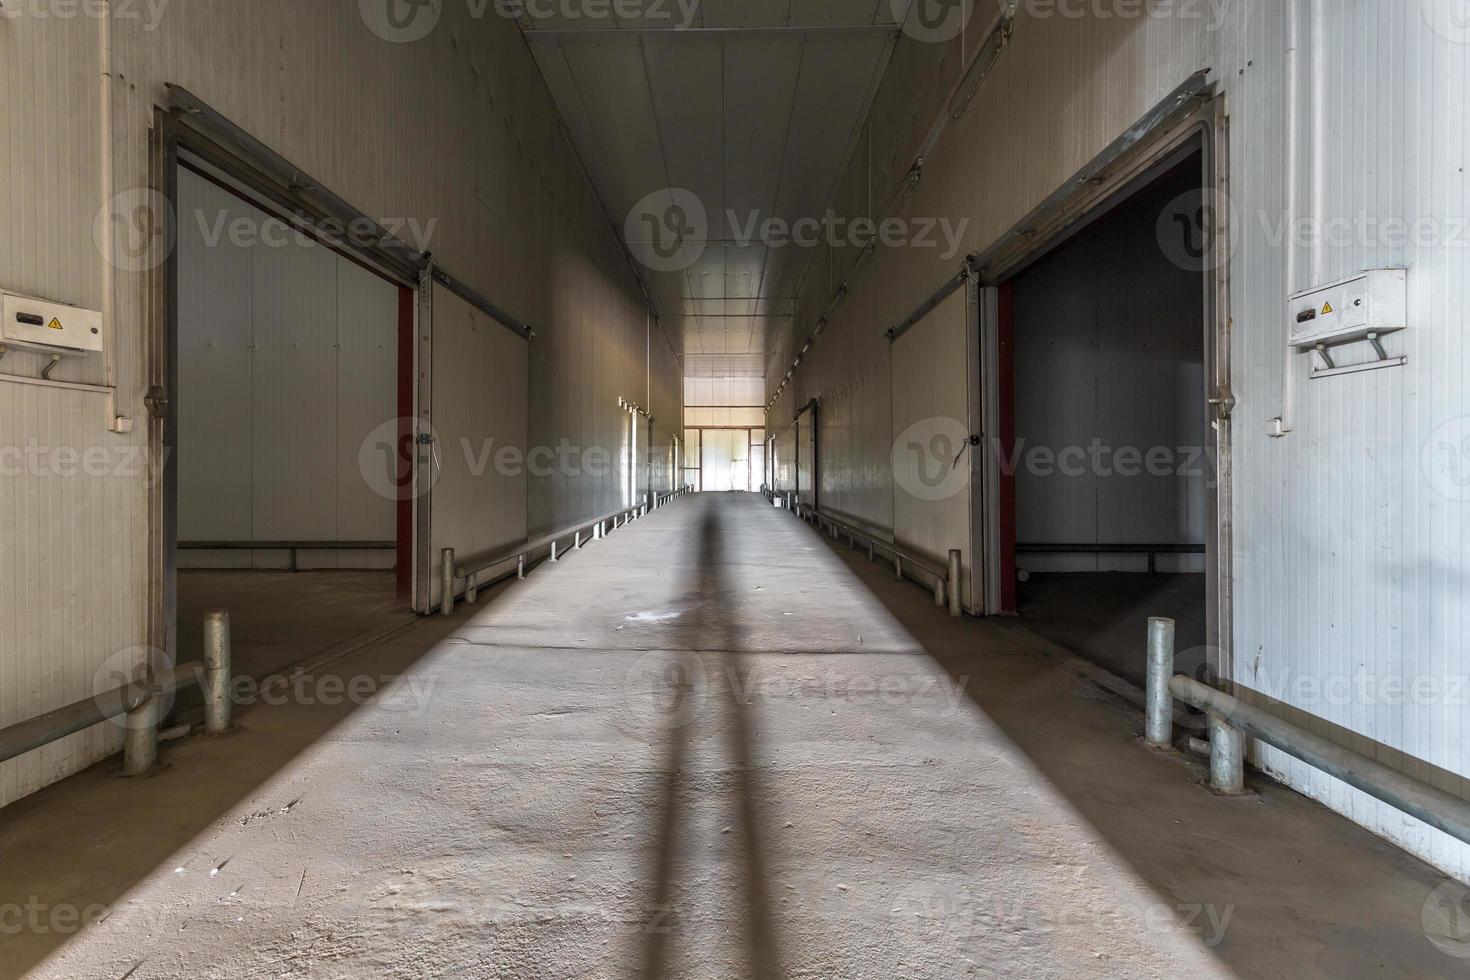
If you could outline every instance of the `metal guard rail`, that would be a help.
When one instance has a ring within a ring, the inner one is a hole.
[[[950,568],[941,567],[929,560],[895,544],[878,538],[860,528],[821,512],[818,508],[799,503],[791,491],[774,492],[763,486],[762,491],[774,505],[780,500],[782,506],[793,511],[800,518],[828,530],[834,540],[846,535],[850,545],[855,548],[860,540],[867,546],[870,560],[880,553],[892,557],[896,577],[901,578],[908,577],[922,585],[933,585],[936,606],[944,606],[947,599],[953,614],[958,615],[958,551],[951,551]],[[925,583],[920,576],[926,576],[930,581]]]
[[[452,548],[445,548],[442,554],[440,611],[446,615],[451,614],[459,583],[463,583],[465,602],[475,603],[480,585],[479,576],[489,570],[515,562],[517,578],[525,578],[528,563],[534,556],[544,551],[549,553],[549,561],[557,562],[561,553],[557,546],[570,538],[574,549],[580,549],[584,541],[600,539],[611,530],[615,530],[692,491],[687,485],[665,494],[652,495],[647,503],[618,509],[593,519],[570,525],[550,534],[490,554],[459,562]]]
[[[157,763],[158,729],[163,713],[163,701],[179,691],[197,685],[204,694],[205,732],[218,735],[230,728],[232,709],[231,695],[232,671],[228,613],[221,610],[206,614],[204,626],[204,659],[153,672],[146,682],[135,681],[0,729],[0,764],[108,720],[126,715],[123,774],[133,776],[150,772]]]
[[[1146,744],[1159,750],[1173,747],[1173,702],[1175,698],[1206,713],[1209,724],[1209,764],[1211,788],[1223,796],[1244,793],[1245,736],[1253,737],[1464,843],[1470,843],[1470,802],[1318,735],[1269,712],[1183,674],[1174,675],[1175,621],[1158,616],[1149,620],[1145,734]]]

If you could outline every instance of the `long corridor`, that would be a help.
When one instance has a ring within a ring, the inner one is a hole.
[[[10,936],[1,974],[51,977],[398,976],[513,977],[1444,976],[1463,966],[1426,938],[1428,900],[1440,880],[1427,866],[1273,783],[1244,799],[1219,799],[1197,784],[1198,767],[1142,749],[1134,709],[1065,669],[1019,628],[943,617],[926,595],[752,494],[703,494],[679,500],[446,618],[428,619],[331,667],[344,689],[378,690],[363,706],[325,703],[326,674],[297,684],[290,700],[241,712],[237,733],[165,749],[166,768],[146,780],[115,780],[107,763],[0,811],[1,902],[81,910],[82,924]]]

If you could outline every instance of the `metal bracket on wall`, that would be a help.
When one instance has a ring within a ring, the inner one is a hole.
[[[1382,333],[1370,332],[1362,336],[1318,343],[1311,348],[1313,354],[1320,359],[1322,366],[1313,368],[1309,378],[1313,380],[1386,368],[1403,366],[1407,364],[1407,356],[1389,356],[1382,342]],[[1349,365],[1337,365],[1330,352],[1336,348],[1364,341],[1370,343],[1377,357],[1373,360]]]

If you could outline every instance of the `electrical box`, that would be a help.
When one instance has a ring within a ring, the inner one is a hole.
[[[1289,336],[1291,345],[1301,348],[1315,348],[1320,345],[1333,346],[1405,329],[1407,325],[1407,273],[1403,268],[1371,271],[1294,295],[1289,302]]]
[[[3,293],[3,321],[0,325],[0,344],[51,352],[100,352],[103,348],[102,313],[10,293]]]

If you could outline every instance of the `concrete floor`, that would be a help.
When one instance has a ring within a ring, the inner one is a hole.
[[[237,733],[166,746],[166,768],[146,780],[119,780],[103,765],[0,811],[0,909],[33,902],[40,925],[0,935],[0,974],[51,977],[864,977],[1436,977],[1463,974],[1465,965],[1426,938],[1438,874],[1313,803],[1266,782],[1250,798],[1217,799],[1198,785],[1199,766],[1140,748],[1135,711],[1037,652],[1045,644],[1016,624],[948,620],[923,591],[827,540],[757,496],[689,497],[445,618],[427,619],[336,664],[286,703],[242,711]],[[329,703],[322,680],[383,688],[368,704]],[[56,910],[73,909],[90,923],[79,930],[56,925]]]
[[[1176,619],[1176,669],[1205,681],[1200,669],[1206,662],[1206,577],[1202,574],[1034,573],[1018,589],[1020,620],[1026,627],[1142,688],[1144,682],[1147,623],[1152,615]]]

